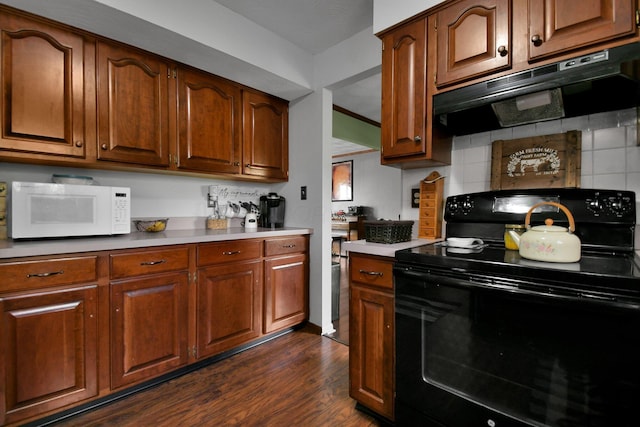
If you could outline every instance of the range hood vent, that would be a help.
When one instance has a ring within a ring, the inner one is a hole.
[[[463,135],[548,120],[585,115],[640,106],[640,43],[633,43],[520,72],[435,95],[433,101],[434,121],[455,135]]]

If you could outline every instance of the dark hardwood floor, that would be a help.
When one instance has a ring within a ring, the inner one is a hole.
[[[348,347],[334,340],[315,334],[305,327],[183,376],[102,407],[55,424],[57,426],[154,426],[296,426],[381,426],[377,420],[355,409],[355,401],[348,396]]]

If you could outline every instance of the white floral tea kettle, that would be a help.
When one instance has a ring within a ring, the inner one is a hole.
[[[541,202],[531,207],[527,213],[525,219],[525,224],[527,231],[521,235],[514,231],[509,231],[509,234],[517,244],[519,249],[519,253],[521,257],[533,260],[551,262],[569,263],[579,261],[581,256],[581,240],[573,233],[575,230],[575,224],[574,219],[571,213],[564,205],[554,202]],[[569,220],[569,228],[553,225],[553,221],[550,217],[545,220],[545,225],[530,227],[530,221],[531,215],[534,210],[541,205],[550,205],[555,206],[562,210]]]

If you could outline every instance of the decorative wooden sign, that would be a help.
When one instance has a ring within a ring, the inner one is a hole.
[[[565,133],[508,140],[498,140],[493,142],[492,155],[491,190],[534,188],[580,187],[581,163],[581,131],[570,131]]]

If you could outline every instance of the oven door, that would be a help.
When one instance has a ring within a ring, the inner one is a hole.
[[[552,426],[637,426],[637,409],[640,398],[640,310],[637,304],[595,300],[584,294],[571,295],[552,286],[520,281],[487,277],[448,270],[421,269],[397,264],[394,272],[396,292],[396,417],[399,425],[413,425],[419,419],[426,425],[465,426],[508,426],[515,425]]]

